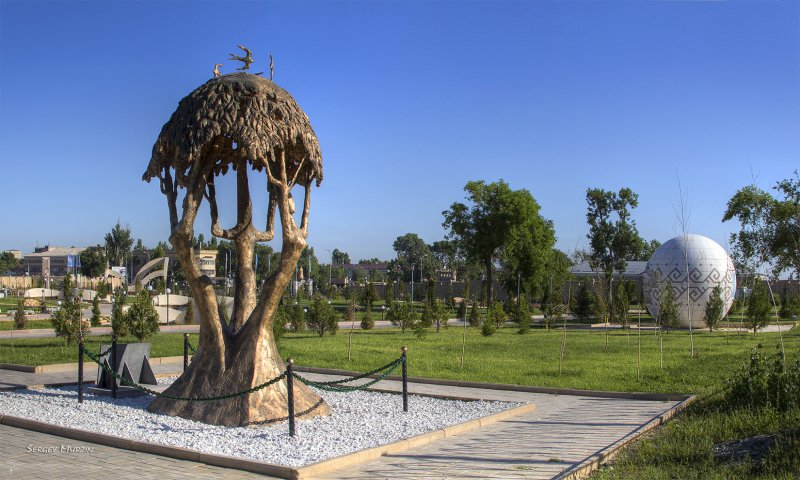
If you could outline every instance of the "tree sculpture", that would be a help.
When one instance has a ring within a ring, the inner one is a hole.
[[[319,186],[323,176],[319,143],[307,117],[289,93],[265,78],[245,72],[214,77],[181,100],[176,111],[164,126],[153,148],[153,154],[143,180],[159,179],[162,192],[167,198],[171,231],[170,239],[190,286],[200,320],[199,344],[194,359],[185,372],[165,392],[171,395],[185,397],[213,397],[242,391],[261,384],[285,371],[285,365],[277,350],[272,325],[278,305],[306,243],[312,184]],[[196,402],[157,398],[148,408],[152,411],[220,425],[246,425],[286,416],[286,384],[284,380],[249,394],[223,400]],[[213,236],[234,242],[237,265],[233,309],[228,322],[221,313],[211,280],[201,272],[192,252],[195,219],[203,199],[208,202]],[[276,209],[281,223],[282,248],[278,267],[265,281],[258,296],[253,266],[254,244],[274,239]],[[237,195],[236,225],[227,230],[220,225],[214,180],[230,170],[235,171]],[[330,414],[329,407],[319,396],[302,384],[294,382],[295,411],[306,417]],[[261,231],[254,223],[250,180],[260,173],[265,173],[268,196],[266,228]],[[295,222],[294,186],[305,188],[304,203],[299,225]],[[179,190],[185,190],[180,213],[178,206]]]

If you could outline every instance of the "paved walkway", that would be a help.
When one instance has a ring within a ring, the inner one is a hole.
[[[550,479],[579,464],[592,455],[637,432],[641,427],[679,403],[531,393],[411,383],[408,389],[413,393],[425,393],[483,399],[535,402],[537,408],[534,412],[412,449],[383,457],[375,461],[338,470],[317,478],[323,479],[390,478],[416,479],[447,478]],[[19,478],[94,477],[112,467],[117,478],[188,478],[219,478],[223,479],[264,478],[254,474],[95,445],[92,453],[60,453],[60,445],[89,446],[93,444],[0,426],[0,452],[4,461],[0,465],[0,477]],[[0,385],[41,384],[56,381],[74,381],[73,371],[38,374],[0,370]],[[163,364],[154,366],[157,374],[179,373],[182,364]],[[28,445],[57,448],[58,452],[48,454],[28,452]],[[400,390],[400,383],[387,381],[379,384],[382,389]],[[333,379],[337,376],[305,373],[311,379]],[[413,413],[413,396],[409,407]]]

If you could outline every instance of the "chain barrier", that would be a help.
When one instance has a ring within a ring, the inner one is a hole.
[[[402,357],[387,364],[368,372],[344,379],[321,382],[313,381],[293,372],[293,376],[306,385],[320,390],[332,392],[348,392],[365,390],[386,378],[404,362]],[[249,394],[270,386],[286,378],[286,372],[266,382],[246,390],[234,393],[212,397],[185,397],[166,394],[145,387],[123,377],[118,373],[112,370],[106,362],[101,362],[99,358],[109,353],[111,348],[97,355],[90,352],[85,347],[81,347],[84,353],[102,368],[106,373],[119,380],[123,384],[134,388],[147,394],[163,398],[181,401],[198,402],[223,400]],[[380,372],[384,372],[376,378],[362,385],[350,386],[344,384],[352,382],[372,376]],[[283,418],[257,422],[255,423],[271,423],[286,420],[287,416]],[[299,413],[298,416],[305,415],[320,405],[316,404],[306,411]],[[188,343],[190,349],[194,352],[194,347]]]
[[[189,349],[189,352],[193,355],[197,354],[196,353],[196,349],[187,339],[186,343]]]
[[[387,364],[377,368],[371,371],[360,374],[356,376],[343,379],[324,382],[315,382],[316,385],[334,386],[362,379],[378,373],[394,366],[403,360],[399,358]]]
[[[247,423],[246,426],[266,425],[279,422],[285,421],[289,419],[289,415],[286,416],[270,419],[255,421]],[[301,412],[295,414],[295,417],[301,417],[310,413],[316,409],[324,403],[324,401],[321,397],[316,403],[307,409]]]
[[[197,402],[222,400],[232,398],[249,394],[272,385],[285,378],[286,374],[284,373],[264,383],[246,390],[230,394],[222,395],[214,397],[184,397],[171,395],[149,389],[123,377],[119,373],[115,372],[105,363],[101,363],[97,356],[88,351],[84,348],[84,352],[107,373],[117,379],[123,384],[134,388],[150,395],[181,401],[195,401]]]
[[[303,383],[307,385],[324,391],[335,392],[348,392],[364,390],[381,381],[387,377],[402,363],[402,359],[398,359],[376,371],[387,370],[376,378],[371,381],[361,385],[353,386],[342,385],[342,383],[347,383],[362,378],[370,374],[364,374],[350,378],[333,382],[316,382],[305,378],[295,373],[294,376]],[[373,371],[371,374],[378,373]]]

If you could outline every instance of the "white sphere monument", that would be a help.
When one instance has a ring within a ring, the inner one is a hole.
[[[674,237],[659,247],[648,261],[643,278],[643,292],[646,308],[657,319],[662,293],[670,281],[678,309],[680,325],[685,328],[705,328],[705,307],[715,286],[720,285],[724,305],[723,314],[727,313],[734,301],[736,285],[736,275],[734,265],[729,255],[717,242],[705,236],[693,234]]]

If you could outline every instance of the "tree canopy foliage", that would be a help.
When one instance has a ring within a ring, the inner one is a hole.
[[[529,292],[542,284],[546,262],[550,255],[555,239],[552,222],[543,218],[539,213],[540,207],[530,192],[524,189],[513,190],[502,179],[497,182],[469,181],[464,188],[469,205],[459,202],[452,203],[450,209],[443,212],[444,218],[443,227],[449,230],[448,238],[455,241],[458,251],[462,252],[464,257],[481,264],[485,272],[487,301],[490,306],[493,300],[494,269],[497,264],[503,265],[505,273],[502,280],[507,286],[514,285],[519,271],[522,291]]]
[[[728,202],[723,221],[738,220],[740,224],[740,231],[731,235],[731,243],[734,249],[733,255],[739,269],[751,272],[762,266],[768,266],[775,276],[787,272],[800,276],[800,176],[795,169],[794,177],[779,181],[772,189],[778,193],[779,199],[752,184],[738,190]]]
[[[118,221],[111,231],[105,235],[106,252],[109,261],[112,266],[118,266],[125,265],[126,259],[132,248],[133,244],[130,227],[126,224],[124,226]]]
[[[19,259],[16,258],[13,253],[9,252],[2,252],[0,255],[0,274],[4,274],[6,272],[15,268],[19,265]]]
[[[102,277],[106,271],[107,261],[103,248],[96,246],[86,248],[80,253],[81,273],[84,275],[91,277]]]
[[[397,237],[393,244],[397,257],[391,264],[392,270],[400,273],[402,282],[410,282],[412,278],[412,267],[414,272],[413,276],[414,282],[420,282],[434,277],[440,265],[430,248],[416,233],[409,233]]]

